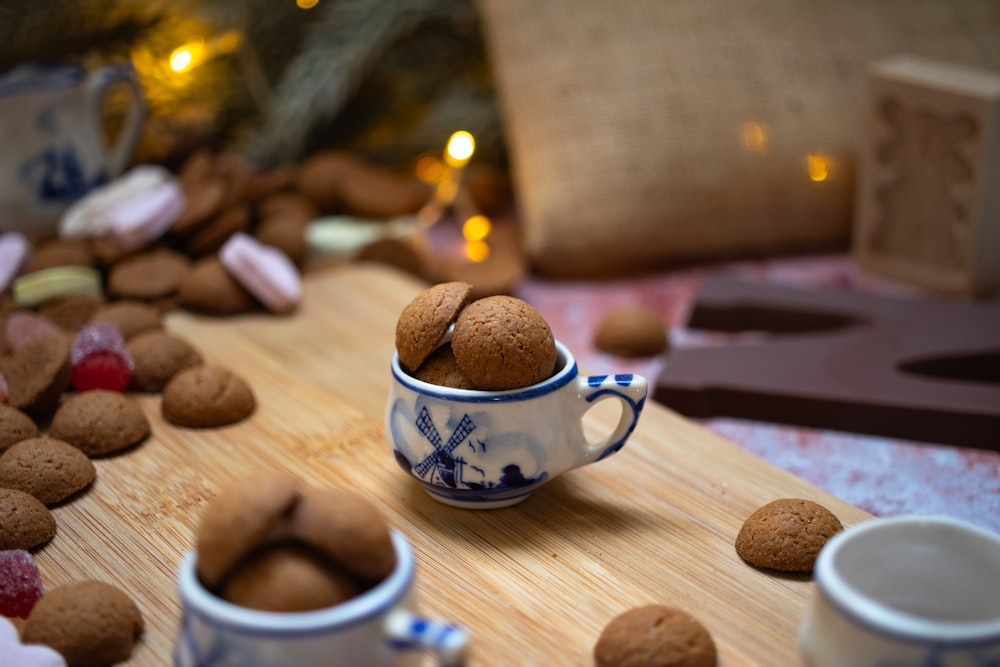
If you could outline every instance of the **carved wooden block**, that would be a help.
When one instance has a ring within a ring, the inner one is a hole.
[[[1000,292],[1000,74],[976,70],[907,57],[896,57],[873,65],[870,76],[864,140],[860,148],[853,246],[856,259],[864,268],[937,291],[966,296],[984,296]]]

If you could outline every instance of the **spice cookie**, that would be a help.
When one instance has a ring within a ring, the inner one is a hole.
[[[197,572],[202,583],[210,589],[216,589],[239,562],[270,533],[275,532],[275,527],[291,510],[300,497],[301,483],[297,478],[286,474],[269,472],[253,475],[223,488],[206,507],[195,536],[197,559]]]
[[[90,319],[90,323],[109,323],[117,326],[123,337],[126,341],[143,332],[162,329],[164,325],[162,313],[159,309],[152,305],[136,300],[120,300],[105,305],[98,309]]]
[[[634,306],[617,309],[609,313],[600,320],[594,334],[594,347],[600,351],[623,357],[644,357],[664,353],[668,348],[668,339],[667,330],[658,314],[642,306]]]
[[[22,411],[4,403],[0,403],[0,453],[4,452],[13,445],[22,440],[39,436],[39,428],[32,418]]]
[[[256,408],[256,400],[252,390],[244,379],[226,369],[203,365],[185,369],[177,373],[164,388],[161,403],[161,410],[164,418],[172,425],[191,428],[210,428],[230,425],[249,417]]]
[[[612,619],[604,629],[594,648],[595,667],[714,667],[717,663],[717,650],[710,634],[700,622],[684,611],[660,605],[647,605],[631,609]]]
[[[472,382],[467,378],[458,364],[450,343],[441,346],[430,355],[413,375],[417,379],[427,383],[461,389],[476,389]]]
[[[759,508],[745,520],[736,538],[735,547],[738,555],[746,562],[754,567],[793,572],[811,572],[820,551],[830,538],[844,529],[839,519],[826,508],[812,501],[796,498],[775,500]]]
[[[292,543],[268,546],[257,551],[238,567],[222,588],[220,596],[231,603],[244,607],[275,612],[298,612],[325,608],[339,604],[359,594],[363,589],[357,580],[305,545]]]
[[[104,296],[86,293],[77,293],[50,299],[38,305],[38,313],[64,331],[75,332],[82,328],[105,302]]]
[[[259,305],[255,297],[231,275],[217,256],[213,255],[197,261],[181,282],[178,294],[180,306],[186,309],[212,315],[226,316],[249,312],[257,309]]]
[[[464,308],[455,323],[451,344],[456,358],[463,372],[478,389],[495,391],[525,387],[542,381],[553,374],[557,356],[553,335],[548,324],[539,312],[523,300],[510,296],[501,295],[486,297],[473,302]]]
[[[468,283],[455,281],[437,284],[421,292],[405,307],[397,321],[395,336],[395,345],[400,361],[408,371],[416,371],[424,361],[439,345],[448,329],[471,300],[473,286]]]
[[[151,434],[151,426],[135,399],[120,392],[96,389],[73,395],[58,408],[53,416],[49,431],[50,436],[64,441],[80,449],[89,457],[103,456],[119,452],[139,444]]]
[[[81,666],[112,665],[126,661],[131,657],[135,643],[143,632],[144,622],[141,612],[130,596],[112,585],[98,581],[79,581],[59,586],[44,594],[34,606],[22,629],[22,641],[27,644],[42,644],[52,648],[63,656],[69,665]]]
[[[0,487],[20,490],[29,493],[47,506],[61,502],[89,486],[96,478],[96,468],[90,459],[80,449],[58,439],[42,436],[20,441],[0,455]]]
[[[178,290],[182,278],[190,269],[192,262],[185,254],[166,248],[158,248],[133,255],[116,263],[108,272],[107,291],[111,296],[120,299],[132,299],[145,302],[154,301],[170,297]]]
[[[39,336],[21,344],[7,357],[0,357],[0,372],[5,377],[8,388],[8,404],[32,416],[47,416],[56,406],[61,396],[70,387],[72,372],[70,357],[71,337],[67,334],[57,332]]]
[[[41,546],[53,538],[57,529],[55,519],[43,503],[27,492],[16,489],[0,488],[0,550],[21,549],[29,551]]]
[[[24,273],[30,273],[58,267],[69,266],[91,267],[95,265],[95,258],[87,242],[81,239],[66,239],[60,238],[46,241],[36,247]]]
[[[172,377],[182,370],[203,364],[203,358],[199,351],[184,339],[171,334],[164,330],[154,330],[139,334],[128,341],[127,348],[133,362],[132,374],[129,388],[137,392],[160,393]]]

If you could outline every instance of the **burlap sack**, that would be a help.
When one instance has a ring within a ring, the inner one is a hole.
[[[860,140],[868,65],[890,54],[908,53],[960,64],[1000,68],[1000,4],[994,0],[602,0],[477,0],[500,98],[522,220],[526,250],[537,271],[555,277],[613,276],[678,262],[812,248],[846,247],[851,223],[856,142]]]

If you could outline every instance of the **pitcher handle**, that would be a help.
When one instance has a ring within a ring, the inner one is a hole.
[[[466,663],[466,656],[469,638],[465,630],[451,623],[432,619],[400,609],[391,612],[386,619],[386,633],[392,647],[398,651],[417,650],[426,650],[436,657],[441,667],[463,667]]]
[[[588,458],[585,463],[600,461],[620,450],[636,426],[648,393],[648,382],[643,376],[632,374],[612,374],[614,375],[577,376],[577,389],[580,397],[584,399],[584,412],[592,406],[596,401],[611,397],[619,400],[622,405],[622,412],[618,422],[610,434],[600,442],[589,444],[586,449]]]
[[[145,99],[133,67],[129,62],[112,65],[106,65],[94,71],[88,80],[92,117],[98,125],[98,136],[104,137],[103,117],[105,98],[109,88],[114,83],[122,82],[127,84],[131,97],[131,102],[116,144],[113,148],[105,143],[105,153],[110,154],[108,180],[115,178],[123,172],[139,141],[146,114]]]

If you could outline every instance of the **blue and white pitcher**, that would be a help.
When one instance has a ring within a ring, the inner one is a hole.
[[[33,237],[56,233],[60,216],[72,204],[92,189],[121,174],[132,155],[141,133],[146,113],[142,90],[131,64],[111,65],[89,71],[74,64],[25,64],[17,67],[0,76],[0,231],[18,231]],[[113,84],[121,84],[129,93],[131,99],[123,126],[114,145],[108,145],[105,130],[106,97]]]

